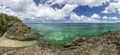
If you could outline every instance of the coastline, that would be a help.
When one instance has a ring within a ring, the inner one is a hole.
[[[119,55],[120,53],[119,54],[120,50],[120,32],[114,33],[110,31],[106,32],[103,34],[103,36],[98,37],[98,36],[86,38],[76,38],[72,41],[65,44],[63,48],[58,48],[50,47],[48,42],[46,41],[41,41],[31,46],[18,48],[4,47],[4,49],[0,49],[0,53],[1,55],[4,54],[8,55],[6,54],[17,55],[22,55],[20,54],[25,55],[82,55],[80,54],[85,55],[89,55],[87,54],[92,55]],[[6,51],[1,51],[4,50]],[[2,48],[1,46],[0,48]]]

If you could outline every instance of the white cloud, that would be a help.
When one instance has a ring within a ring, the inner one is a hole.
[[[106,2],[110,2],[110,0],[98,0],[100,1],[96,0],[68,0],[70,1],[66,0],[48,0],[46,3],[50,4],[48,3],[54,4],[65,4],[63,3],[70,4],[75,4],[85,6],[83,5],[88,5],[90,7],[94,7],[103,6],[101,5],[108,3]]]
[[[116,2],[120,1],[120,0],[114,0],[114,2]]]
[[[113,22],[117,22],[120,19],[114,16],[114,17],[103,16],[103,17],[100,17],[98,14],[94,14],[89,17],[82,15],[81,16],[78,16],[77,14],[74,13],[71,14],[70,19],[70,21],[75,23],[113,23]],[[104,19],[103,21],[102,19]],[[101,18],[103,18],[101,19]],[[100,19],[101,19],[101,20]]]
[[[36,17],[38,17],[49,18],[51,21],[51,19],[56,20],[64,19],[64,17],[70,15],[70,14],[74,8],[75,9],[77,6],[78,5],[70,4],[66,4],[62,9],[58,9],[54,10],[53,8],[47,6],[39,5],[39,9],[37,15],[36,13]]]
[[[106,23],[112,23],[120,21],[119,20],[119,18],[114,16],[112,17],[104,16],[103,15],[102,20],[103,18]]]
[[[113,2],[115,3],[111,2],[108,7],[106,7],[104,11],[101,12],[103,13],[107,13],[105,14],[111,13],[115,13],[119,12],[120,14],[120,1],[116,2]]]
[[[88,17],[83,16],[85,15],[78,16],[77,14],[73,13],[70,15],[70,20],[73,22],[78,22],[82,21]]]
[[[93,14],[91,17],[83,16],[85,15],[78,16],[77,14],[73,13],[72,13],[70,17],[71,22],[79,23],[83,22],[84,23],[100,23],[101,21],[97,19],[94,18],[99,18],[101,17],[97,14]]]
[[[6,8],[5,6],[0,6],[0,13],[3,13],[11,15],[17,16],[17,14],[11,10]]]
[[[3,8],[0,8],[0,11],[2,11],[2,13],[6,13],[10,15],[16,15],[20,18],[22,19],[23,18],[27,18],[32,17],[32,14],[34,14],[34,10],[37,8],[35,8],[36,6],[33,0],[13,0],[7,1],[9,0],[4,0],[0,3],[4,6],[0,6]],[[5,12],[8,11],[10,12]],[[32,7],[32,8],[31,9],[31,7]]]
[[[40,3],[37,7],[34,1],[32,0],[11,0],[9,1],[5,0],[4,3],[0,3],[1,4],[3,4],[3,6],[0,6],[1,8],[0,9],[1,13],[6,13],[10,15],[13,15],[18,16],[18,17],[23,19],[24,18],[34,18],[38,17],[39,19],[48,20],[60,20],[65,18],[63,17],[70,15],[71,12],[73,12],[71,11],[77,7],[77,5],[75,4],[67,4],[61,9],[53,9],[52,7],[41,4]],[[0,0],[1,1],[3,0]]]
[[[86,5],[90,7],[94,7],[103,6],[101,5],[108,3],[106,2],[110,2],[110,0],[98,0],[100,1],[96,0],[68,0],[70,1],[66,0],[48,0],[44,3],[46,4],[38,4],[38,7],[33,0],[8,0],[10,1],[6,0],[0,0],[0,13],[5,13],[11,15],[17,16],[22,19],[27,18],[35,19],[37,18],[43,20],[43,21],[48,20],[65,20],[66,15],[67,16],[70,16],[70,20],[67,21],[76,22],[102,22],[98,19],[102,18],[97,14],[94,14],[89,17],[83,15],[79,16],[75,13],[71,12],[78,6],[86,6]],[[110,5],[102,12],[105,13],[113,13],[117,11],[119,11],[120,14],[120,1],[116,3],[110,3]],[[54,9],[50,6],[54,4],[65,4],[65,6],[61,9]],[[111,17],[111,19],[117,20],[119,18],[115,17]],[[107,17],[102,17],[105,19],[109,18],[106,16]],[[4,6],[1,6],[2,5]]]
[[[118,20],[120,18],[118,18],[114,16],[115,17],[108,17],[113,20]]]
[[[101,18],[98,14],[94,14],[90,17],[96,19]]]
[[[117,10],[120,15],[120,8],[117,9]]]
[[[103,16],[103,19],[107,19],[108,17],[107,16]]]

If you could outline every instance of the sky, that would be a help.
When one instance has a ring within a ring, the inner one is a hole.
[[[0,13],[4,13],[10,15],[16,16],[20,18],[22,20],[27,23],[27,22],[30,23],[28,22],[35,23],[111,23],[120,22],[120,0],[0,0]]]

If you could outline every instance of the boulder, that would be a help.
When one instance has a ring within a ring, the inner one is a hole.
[[[76,44],[72,42],[68,42],[70,43],[65,43],[64,46],[66,48],[73,46],[77,45]]]
[[[22,41],[33,40],[39,38],[41,35],[39,33],[35,32],[31,32],[31,29],[28,27],[10,27],[12,28],[8,29],[4,35],[6,38],[13,40],[18,40]]]

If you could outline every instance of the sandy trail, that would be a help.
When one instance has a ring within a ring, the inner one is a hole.
[[[38,41],[32,40],[34,41],[20,41],[14,40],[10,40],[4,37],[1,37],[0,40],[0,46],[9,47],[18,47],[29,46],[34,44]]]

